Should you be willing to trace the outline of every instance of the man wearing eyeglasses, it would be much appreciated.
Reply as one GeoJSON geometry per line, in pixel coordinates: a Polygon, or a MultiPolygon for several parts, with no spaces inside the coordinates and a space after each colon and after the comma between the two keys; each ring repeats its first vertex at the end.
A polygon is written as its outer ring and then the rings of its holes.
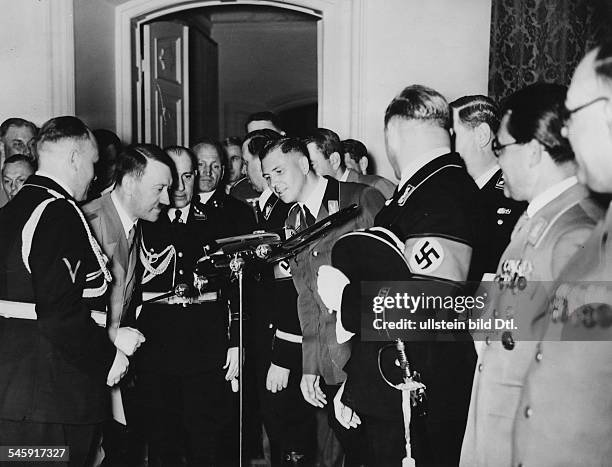
{"type": "MultiPolygon", "coordinates": [[[[530,418],[532,413],[529,408],[518,409],[525,376],[532,362],[542,361],[542,348],[534,340],[530,323],[548,300],[552,285],[570,259],[580,248],[597,222],[600,212],[584,186],[578,184],[573,153],[567,141],[560,133],[562,108],[566,92],[563,86],[538,82],[515,93],[506,101],[502,123],[492,146],[505,177],[504,192],[512,198],[530,203],[513,231],[510,243],[501,257],[493,286],[484,282],[476,296],[488,296],[484,317],[514,320],[514,328],[491,332],[485,336],[480,352],[472,390],[468,421],[461,454],[461,466],[515,466],[513,446],[513,425],[515,419],[530,418]]],[[[559,465],[554,463],[531,461],[527,465],[559,465]]]]}
{"type": "MultiPolygon", "coordinates": [[[[525,380],[514,429],[515,463],[522,462],[526,465],[610,465],[612,458],[610,435],[612,431],[612,393],[609,389],[612,384],[612,290],[609,282],[612,277],[612,252],[608,236],[612,229],[612,212],[609,207],[605,219],[598,224],[590,237],[565,268],[547,306],[540,309],[532,326],[539,331],[540,360],[531,364],[525,380]],[[562,343],[549,342],[561,339],[562,343]]],[[[578,179],[595,192],[612,194],[612,50],[612,43],[608,42],[588,53],[576,68],[565,103],[567,109],[563,132],[569,139],[578,161],[578,179]]]]}

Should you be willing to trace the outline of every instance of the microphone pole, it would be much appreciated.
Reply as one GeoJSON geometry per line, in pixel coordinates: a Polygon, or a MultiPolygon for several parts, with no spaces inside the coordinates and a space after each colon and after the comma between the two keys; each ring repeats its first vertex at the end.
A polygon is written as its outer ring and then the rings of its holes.
{"type": "Polygon", "coordinates": [[[230,262],[230,268],[233,273],[235,273],[238,280],[239,296],[239,363],[239,376],[238,378],[239,390],[239,466],[243,467],[243,391],[244,387],[243,360],[243,269],[245,261],[236,254],[230,262]]]}

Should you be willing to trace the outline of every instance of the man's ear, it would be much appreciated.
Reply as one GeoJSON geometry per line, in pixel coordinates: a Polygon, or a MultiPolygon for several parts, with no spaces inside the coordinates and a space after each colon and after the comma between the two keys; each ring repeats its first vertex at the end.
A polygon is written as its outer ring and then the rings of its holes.
{"type": "Polygon", "coordinates": [[[486,123],[482,122],[474,128],[477,143],[480,148],[484,148],[489,146],[494,136],[489,125],[486,123]]]}
{"type": "Polygon", "coordinates": [[[535,138],[530,141],[527,145],[529,149],[528,156],[528,164],[530,168],[538,165],[541,161],[544,156],[543,151],[544,153],[544,147],[535,138]]]}
{"type": "Polygon", "coordinates": [[[359,166],[363,175],[367,174],[367,170],[369,163],[369,161],[367,157],[363,156],[363,157],[359,159],[359,166]]]}
{"type": "Polygon", "coordinates": [[[338,170],[341,164],[341,157],[339,153],[335,152],[331,154],[329,158],[330,164],[334,172],[338,170]]]}
{"type": "Polygon", "coordinates": [[[309,172],[310,168],[310,162],[309,158],[305,156],[301,156],[299,159],[299,163],[300,169],[301,169],[303,174],[307,174],[309,172]]]}
{"type": "Polygon", "coordinates": [[[73,147],[70,152],[69,158],[70,166],[71,167],[73,171],[77,172],[79,168],[80,164],[80,155],[78,149],[75,147],[73,147]]]}

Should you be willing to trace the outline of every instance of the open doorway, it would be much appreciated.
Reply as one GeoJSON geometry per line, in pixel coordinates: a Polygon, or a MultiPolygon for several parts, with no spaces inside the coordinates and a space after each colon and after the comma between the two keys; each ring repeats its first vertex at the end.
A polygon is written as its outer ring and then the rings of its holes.
{"type": "Polygon", "coordinates": [[[136,32],[142,57],[141,66],[135,69],[136,97],[133,120],[140,140],[166,146],[173,144],[191,145],[203,137],[221,138],[244,135],[244,123],[249,113],[270,110],[280,115],[290,133],[301,134],[317,126],[318,65],[317,48],[317,26],[318,16],[277,7],[244,4],[227,6],[204,6],[157,17],[138,25],[136,32]]]}

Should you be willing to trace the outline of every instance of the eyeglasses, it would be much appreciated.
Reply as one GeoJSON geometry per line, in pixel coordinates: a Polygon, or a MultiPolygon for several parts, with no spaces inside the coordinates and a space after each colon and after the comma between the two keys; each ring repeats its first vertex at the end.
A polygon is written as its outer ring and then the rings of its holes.
{"type": "Polygon", "coordinates": [[[584,109],[596,103],[609,100],[609,97],[604,96],[600,96],[577,107],[571,110],[566,107],[563,110],[561,115],[562,119],[563,125],[561,129],[561,135],[566,138],[568,134],[568,126],[569,122],[574,114],[579,111],[584,109]]]}
{"type": "Polygon", "coordinates": [[[499,158],[503,149],[509,146],[522,144],[524,144],[517,141],[505,144],[501,144],[497,138],[498,137],[494,137],[492,143],[492,149],[495,156],[495,157],[499,158]]]}

